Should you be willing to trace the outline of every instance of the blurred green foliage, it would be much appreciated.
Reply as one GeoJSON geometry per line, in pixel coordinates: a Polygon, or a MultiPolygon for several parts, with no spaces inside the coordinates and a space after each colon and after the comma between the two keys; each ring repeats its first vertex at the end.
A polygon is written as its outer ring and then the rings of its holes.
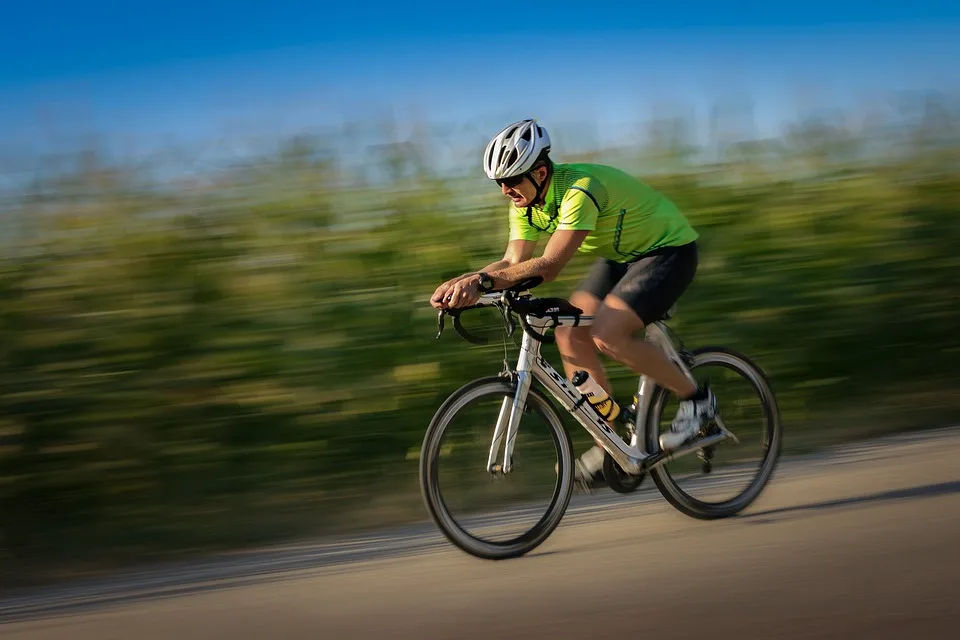
{"type": "MultiPolygon", "coordinates": [[[[0,261],[0,563],[31,558],[77,559],[110,552],[142,557],[143,552],[249,543],[297,533],[421,516],[416,490],[416,455],[425,426],[444,397],[471,378],[498,373],[504,354],[495,314],[488,316],[493,342],[487,347],[470,346],[451,331],[435,341],[436,317],[425,301],[442,280],[499,258],[506,238],[505,203],[496,188],[477,178],[441,178],[416,162],[416,151],[385,147],[381,184],[352,184],[339,178],[336,159],[301,140],[268,161],[173,189],[154,185],[134,171],[88,159],[74,172],[36,182],[3,211],[5,248],[0,261]]],[[[644,176],[680,204],[702,235],[701,271],[671,324],[689,346],[722,343],[748,354],[770,375],[783,405],[788,450],[807,433],[868,433],[885,425],[936,426],[957,414],[960,251],[958,145],[918,134],[889,158],[849,157],[854,140],[813,126],[769,145],[741,145],[716,164],[644,176]]],[[[591,262],[579,256],[559,280],[537,290],[545,295],[565,295],[591,262]]],[[[619,395],[630,398],[636,379],[619,365],[610,364],[619,395]]],[[[583,432],[570,421],[578,447],[587,445],[583,432]]]]}

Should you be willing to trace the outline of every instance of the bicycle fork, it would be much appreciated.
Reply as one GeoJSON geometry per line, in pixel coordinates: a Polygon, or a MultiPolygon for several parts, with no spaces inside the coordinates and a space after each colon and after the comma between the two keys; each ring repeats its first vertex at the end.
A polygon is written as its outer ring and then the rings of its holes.
{"type": "Polygon", "coordinates": [[[489,453],[487,465],[487,472],[497,474],[505,474],[511,472],[513,449],[519,426],[519,422],[524,409],[531,381],[531,375],[529,370],[523,370],[518,363],[516,389],[511,402],[511,397],[505,397],[501,407],[489,453]],[[497,463],[498,454],[504,439],[506,433],[506,441],[502,463],[497,463]]]}

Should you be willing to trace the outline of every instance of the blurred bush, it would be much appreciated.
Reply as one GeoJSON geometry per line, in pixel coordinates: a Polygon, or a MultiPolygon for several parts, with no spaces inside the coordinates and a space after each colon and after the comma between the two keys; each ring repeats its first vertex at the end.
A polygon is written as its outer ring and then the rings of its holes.
{"type": "MultiPolygon", "coordinates": [[[[249,543],[284,535],[422,516],[416,485],[416,455],[424,428],[443,397],[470,379],[500,371],[504,345],[469,346],[451,332],[435,342],[435,315],[425,302],[439,281],[499,258],[507,235],[502,196],[481,178],[441,177],[423,166],[415,146],[382,146],[379,177],[365,182],[346,180],[335,153],[303,138],[267,159],[207,177],[163,182],[87,153],[73,170],[43,174],[6,195],[0,261],[0,559],[69,558],[249,543]]],[[[907,128],[859,135],[811,120],[794,126],[782,139],[731,145],[717,163],[691,165],[674,155],[671,172],[643,175],[680,204],[702,235],[701,271],[672,324],[689,346],[723,342],[753,357],[770,375],[783,405],[788,446],[802,447],[804,433],[870,433],[885,427],[937,426],[957,413],[960,244],[957,118],[938,113],[907,128]]],[[[565,295],[590,263],[579,256],[561,279],[542,288],[544,294],[565,295]]],[[[636,379],[611,363],[618,392],[628,399],[636,379]]],[[[645,149],[620,150],[617,159],[643,161],[645,149]]],[[[579,446],[588,444],[581,430],[571,422],[579,446]]]]}

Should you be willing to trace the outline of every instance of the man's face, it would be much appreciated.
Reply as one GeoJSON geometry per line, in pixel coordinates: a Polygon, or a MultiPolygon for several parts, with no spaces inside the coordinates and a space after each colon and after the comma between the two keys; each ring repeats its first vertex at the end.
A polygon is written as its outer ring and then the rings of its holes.
{"type": "MultiPolygon", "coordinates": [[[[518,177],[496,180],[501,187],[502,193],[513,201],[514,204],[519,208],[530,206],[533,202],[536,196],[537,189],[533,182],[525,176],[524,177],[516,176],[518,177]]],[[[538,184],[542,184],[546,177],[547,169],[543,166],[539,166],[532,171],[532,177],[536,180],[538,184]]]]}

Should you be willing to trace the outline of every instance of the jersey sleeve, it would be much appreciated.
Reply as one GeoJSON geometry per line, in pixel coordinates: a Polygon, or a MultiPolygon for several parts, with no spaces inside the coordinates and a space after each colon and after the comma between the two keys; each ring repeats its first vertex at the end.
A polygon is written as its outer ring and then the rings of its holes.
{"type": "Polygon", "coordinates": [[[567,190],[560,205],[558,230],[595,230],[600,211],[596,198],[586,187],[574,185],[567,190]]]}
{"type": "Polygon", "coordinates": [[[511,205],[509,211],[509,241],[520,240],[538,241],[540,234],[538,230],[530,225],[524,212],[519,210],[516,206],[511,205]]]}

